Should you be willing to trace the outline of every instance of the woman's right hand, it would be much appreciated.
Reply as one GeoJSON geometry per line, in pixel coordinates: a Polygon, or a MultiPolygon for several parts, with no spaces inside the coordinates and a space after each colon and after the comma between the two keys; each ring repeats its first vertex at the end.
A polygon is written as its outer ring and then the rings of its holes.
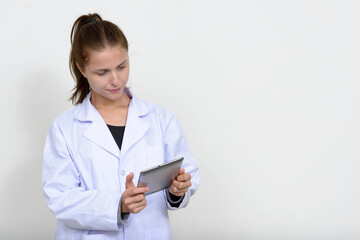
{"type": "Polygon", "coordinates": [[[133,182],[134,175],[132,172],[126,177],[126,181],[125,185],[126,189],[123,193],[122,195],[121,206],[121,212],[124,213],[138,213],[143,210],[146,206],[146,202],[145,193],[150,189],[147,187],[143,187],[139,188],[135,187],[134,183],[133,182]]]}

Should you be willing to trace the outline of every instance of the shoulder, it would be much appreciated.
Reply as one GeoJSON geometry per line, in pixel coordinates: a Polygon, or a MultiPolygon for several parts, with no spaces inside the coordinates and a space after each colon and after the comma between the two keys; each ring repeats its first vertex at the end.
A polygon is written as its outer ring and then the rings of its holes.
{"type": "Polygon", "coordinates": [[[133,93],[130,89],[126,88],[125,93],[131,98],[130,107],[134,110],[135,110],[138,115],[138,116],[143,117],[147,115],[155,115],[159,117],[167,119],[167,118],[171,118],[175,116],[175,114],[171,111],[165,107],[159,104],[155,104],[145,100],[139,98],[135,95],[133,93]]]}
{"type": "Polygon", "coordinates": [[[72,123],[73,123],[74,116],[78,110],[78,109],[81,104],[74,106],[66,111],[58,115],[54,120],[50,128],[51,129],[60,129],[65,128],[72,123]]]}
{"type": "Polygon", "coordinates": [[[148,115],[152,116],[156,116],[159,120],[165,121],[169,121],[174,118],[176,118],[176,117],[175,113],[171,110],[167,108],[162,105],[149,102],[145,100],[140,99],[134,96],[133,101],[135,106],[139,107],[140,111],[144,116],[148,115]]]}
{"type": "Polygon", "coordinates": [[[162,105],[158,104],[150,103],[149,104],[154,112],[160,116],[164,118],[170,118],[175,117],[175,113],[171,110],[167,108],[162,105]]]}

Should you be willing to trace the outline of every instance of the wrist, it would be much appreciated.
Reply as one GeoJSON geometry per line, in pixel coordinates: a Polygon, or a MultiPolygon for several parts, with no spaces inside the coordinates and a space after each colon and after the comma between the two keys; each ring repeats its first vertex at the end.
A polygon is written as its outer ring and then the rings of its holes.
{"type": "Polygon", "coordinates": [[[123,198],[121,201],[121,205],[120,212],[123,213],[129,213],[129,212],[124,203],[123,202],[123,198]]]}

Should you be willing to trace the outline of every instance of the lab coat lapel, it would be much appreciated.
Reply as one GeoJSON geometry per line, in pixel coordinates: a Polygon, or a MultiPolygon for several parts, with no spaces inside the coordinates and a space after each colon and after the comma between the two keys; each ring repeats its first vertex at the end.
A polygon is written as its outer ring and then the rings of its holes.
{"type": "Polygon", "coordinates": [[[150,124],[143,118],[149,111],[149,106],[144,102],[138,99],[133,95],[129,106],[127,118],[125,131],[121,149],[121,158],[123,158],[128,150],[142,138],[150,127],[150,124]]]}
{"type": "Polygon", "coordinates": [[[85,131],[84,136],[88,139],[107,151],[111,153],[118,158],[120,157],[120,151],[111,133],[103,119],[101,117],[101,120],[95,121],[93,121],[89,128],[85,131]]]}
{"type": "Polygon", "coordinates": [[[90,97],[91,93],[89,93],[87,97],[79,107],[77,118],[81,121],[90,121],[91,123],[89,127],[86,130],[83,135],[85,137],[89,140],[112,154],[118,158],[120,157],[120,151],[111,133],[103,119],[100,114],[90,102],[90,97]]]}

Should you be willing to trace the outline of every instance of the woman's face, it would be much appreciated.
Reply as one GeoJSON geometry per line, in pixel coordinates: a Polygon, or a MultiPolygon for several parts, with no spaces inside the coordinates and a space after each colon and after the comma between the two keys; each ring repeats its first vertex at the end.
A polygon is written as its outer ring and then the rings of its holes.
{"type": "Polygon", "coordinates": [[[113,47],[108,47],[102,50],[93,50],[87,49],[88,61],[84,68],[82,72],[87,79],[92,90],[92,94],[91,99],[92,103],[95,99],[98,102],[119,101],[122,95],[123,95],[123,91],[127,83],[129,75],[129,60],[127,51],[123,47],[119,46],[115,46],[113,47]]]}

